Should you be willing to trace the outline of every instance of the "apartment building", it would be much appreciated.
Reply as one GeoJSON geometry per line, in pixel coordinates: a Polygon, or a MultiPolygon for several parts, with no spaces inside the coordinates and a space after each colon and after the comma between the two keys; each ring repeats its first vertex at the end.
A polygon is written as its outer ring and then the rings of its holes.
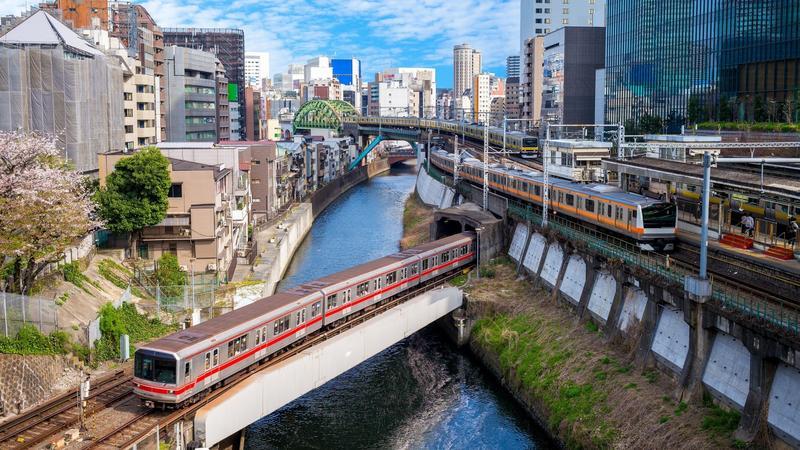
{"type": "Polygon", "coordinates": [[[230,104],[228,95],[229,85],[224,66],[218,59],[215,61],[216,69],[216,111],[217,141],[225,141],[230,140],[230,104]]]}
{"type": "MultiPolygon", "coordinates": [[[[168,157],[170,163],[169,170],[172,183],[169,193],[169,205],[166,217],[158,225],[142,229],[136,254],[144,260],[156,260],[166,253],[171,253],[177,256],[180,265],[192,273],[215,273],[219,279],[227,280],[231,278],[236,266],[234,235],[234,224],[231,216],[234,188],[233,171],[223,164],[205,164],[168,157]]],[[[118,161],[132,153],[112,152],[98,155],[100,182],[102,186],[118,161]]]]}
{"type": "Polygon", "coordinates": [[[167,105],[168,126],[167,131],[167,141],[175,142],[196,141],[213,142],[217,140],[216,108],[218,99],[216,94],[217,80],[217,58],[211,53],[172,45],[166,48],[166,72],[167,94],[170,100],[167,105]]]}

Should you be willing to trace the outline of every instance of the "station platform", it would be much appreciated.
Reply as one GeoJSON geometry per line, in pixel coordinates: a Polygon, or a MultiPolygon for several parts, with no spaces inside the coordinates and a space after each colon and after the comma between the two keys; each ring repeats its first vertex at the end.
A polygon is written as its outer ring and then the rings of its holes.
{"type": "MultiPolygon", "coordinates": [[[[795,259],[791,260],[783,260],[772,257],[766,254],[766,251],[758,248],[742,249],[723,244],[718,239],[716,232],[710,234],[709,239],[709,251],[717,254],[731,257],[739,260],[743,262],[784,273],[791,276],[796,277],[800,280],[800,262],[797,258],[799,254],[795,253],[795,259]]],[[[689,243],[696,247],[699,247],[700,235],[692,230],[679,226],[678,235],[679,240],[685,242],[689,243]]],[[[694,227],[694,225],[686,224],[694,227]]]]}

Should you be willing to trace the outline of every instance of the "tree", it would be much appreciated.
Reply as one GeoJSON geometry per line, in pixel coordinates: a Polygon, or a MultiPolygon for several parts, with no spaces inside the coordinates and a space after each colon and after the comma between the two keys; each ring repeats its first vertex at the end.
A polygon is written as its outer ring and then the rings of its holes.
{"type": "Polygon", "coordinates": [[[663,120],[661,117],[647,113],[646,113],[639,117],[638,126],[642,134],[653,134],[662,133],[664,125],[663,120]]]}
{"type": "Polygon", "coordinates": [[[756,122],[766,122],[768,119],[768,113],[766,104],[763,97],[760,96],[756,96],[753,102],[753,120],[756,122]]]}
{"type": "Polygon", "coordinates": [[[183,292],[183,286],[187,284],[186,272],[180,266],[177,257],[171,253],[164,253],[159,259],[154,275],[160,287],[162,294],[168,297],[179,297],[183,292]]]}
{"type": "Polygon", "coordinates": [[[689,98],[687,105],[687,120],[689,124],[695,124],[704,120],[704,112],[700,102],[699,98],[696,94],[692,94],[689,98]]]}
{"type": "Polygon", "coordinates": [[[90,199],[85,178],[76,172],[62,158],[53,137],[34,133],[16,131],[12,132],[0,132],[0,233],[0,260],[5,266],[2,271],[2,282],[4,288],[27,294],[38,276],[48,265],[62,260],[66,249],[99,225],[92,217],[94,206],[90,199]]]}
{"type": "Polygon", "coordinates": [[[117,233],[138,233],[145,227],[157,225],[165,218],[168,207],[168,195],[171,184],[169,172],[169,161],[156,147],[146,147],[116,163],[115,168],[106,178],[106,186],[99,189],[95,196],[99,215],[106,223],[108,229],[117,233]]]}

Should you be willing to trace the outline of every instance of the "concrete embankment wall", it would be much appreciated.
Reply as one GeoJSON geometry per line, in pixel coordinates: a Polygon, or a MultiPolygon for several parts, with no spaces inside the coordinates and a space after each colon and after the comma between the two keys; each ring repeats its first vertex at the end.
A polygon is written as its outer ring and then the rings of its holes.
{"type": "Polygon", "coordinates": [[[420,166],[416,183],[416,191],[423,202],[428,205],[442,209],[447,208],[452,206],[455,198],[455,194],[454,190],[437,181],[429,175],[424,169],[424,167],[420,166]]]}
{"type": "MultiPolygon", "coordinates": [[[[268,248],[261,254],[259,262],[254,266],[254,278],[264,280],[264,284],[259,296],[268,296],[274,293],[279,282],[283,277],[291,262],[295,252],[311,228],[316,217],[335,200],[341,195],[360,183],[389,170],[388,160],[382,159],[360,167],[324,186],[313,194],[309,202],[300,204],[294,207],[282,224],[281,230],[276,234],[274,243],[262,243],[263,247],[268,248]]],[[[253,301],[244,299],[242,305],[253,301]]]]}
{"type": "Polygon", "coordinates": [[[800,446],[800,344],[784,332],[773,332],[720,308],[690,300],[683,292],[683,286],[676,286],[643,272],[576,248],[573,243],[547,236],[523,223],[517,223],[508,253],[524,273],[567,305],[582,319],[595,322],[608,337],[626,340],[637,350],[637,362],[644,367],[653,367],[670,376],[679,387],[679,396],[697,398],[706,392],[721,404],[741,412],[742,416],[737,438],[751,440],[762,430],[768,428],[774,436],[793,447],[800,446]]]}
{"type": "Polygon", "coordinates": [[[368,165],[359,167],[324,186],[315,192],[311,197],[312,211],[315,218],[329,205],[341,195],[356,185],[373,177],[390,170],[390,168],[387,158],[374,161],[368,165]]]}

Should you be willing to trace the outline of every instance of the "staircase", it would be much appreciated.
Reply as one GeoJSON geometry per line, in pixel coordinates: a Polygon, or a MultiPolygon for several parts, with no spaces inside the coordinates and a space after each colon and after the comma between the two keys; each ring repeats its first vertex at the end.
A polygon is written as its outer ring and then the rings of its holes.
{"type": "Polygon", "coordinates": [[[765,253],[765,255],[778,259],[787,261],[794,259],[794,252],[792,248],[788,248],[775,246],[771,246],[765,253]]]}
{"type": "Polygon", "coordinates": [[[726,245],[736,248],[743,249],[749,249],[753,247],[753,239],[744,236],[733,234],[726,234],[722,236],[719,242],[726,245]]]}

